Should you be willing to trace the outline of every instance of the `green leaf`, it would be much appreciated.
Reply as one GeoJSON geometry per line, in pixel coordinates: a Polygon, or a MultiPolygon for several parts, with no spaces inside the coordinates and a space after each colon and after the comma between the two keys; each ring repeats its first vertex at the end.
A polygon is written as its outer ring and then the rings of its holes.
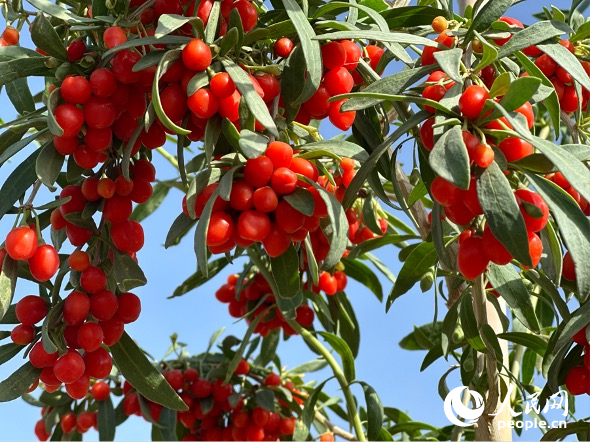
{"type": "Polygon", "coordinates": [[[40,152],[39,148],[14,169],[14,170],[6,179],[0,190],[0,220],[24,194],[37,178],[35,170],[36,159],[40,152]]]}
{"type": "Polygon", "coordinates": [[[67,52],[61,37],[57,33],[54,26],[48,20],[43,13],[38,13],[31,27],[31,39],[36,46],[46,52],[50,55],[62,60],[67,60],[67,52]]]}
{"type": "Polygon", "coordinates": [[[509,89],[499,103],[505,110],[510,111],[515,110],[531,99],[541,84],[541,80],[537,78],[528,76],[530,77],[522,77],[515,80],[511,81],[509,89]]]}
{"type": "MultiPolygon", "coordinates": [[[[553,85],[550,81],[536,65],[527,56],[520,52],[515,53],[516,58],[525,69],[528,74],[537,78],[540,78],[543,86],[549,87],[553,87],[553,85]]],[[[560,104],[556,92],[553,92],[550,96],[543,100],[543,104],[547,109],[551,118],[551,121],[554,128],[555,132],[559,132],[560,124],[560,104]]]]}
{"type": "Polygon", "coordinates": [[[483,37],[477,32],[474,32],[475,36],[481,41],[483,49],[482,56],[481,60],[473,70],[474,72],[478,72],[485,67],[495,62],[498,58],[498,50],[493,46],[483,37]]]}
{"type": "Polygon", "coordinates": [[[198,268],[200,269],[205,277],[208,277],[208,267],[207,263],[208,259],[208,255],[206,239],[209,223],[212,212],[213,206],[217,197],[220,196],[227,201],[229,200],[229,194],[231,190],[231,184],[233,181],[233,176],[238,167],[234,167],[227,172],[221,179],[218,186],[213,193],[204,208],[196,229],[194,237],[194,248],[197,259],[198,268]],[[225,197],[222,192],[226,188],[225,197]]]}
{"type": "Polygon", "coordinates": [[[453,80],[458,83],[463,83],[463,79],[460,72],[460,64],[462,60],[463,52],[462,48],[455,48],[455,49],[440,51],[434,53],[434,57],[442,70],[453,80]]]}
{"type": "Polygon", "coordinates": [[[301,290],[300,286],[299,263],[299,257],[293,245],[290,245],[288,249],[281,255],[277,257],[270,257],[272,273],[279,291],[278,296],[285,298],[294,298],[301,290]]]}
{"type": "Polygon", "coordinates": [[[586,422],[579,421],[577,422],[571,422],[567,423],[564,427],[553,428],[549,430],[541,437],[540,441],[555,441],[563,439],[567,437],[568,435],[577,434],[581,435],[578,440],[583,440],[587,438],[588,434],[589,424],[586,422]]]}
{"type": "Polygon", "coordinates": [[[224,56],[228,54],[234,47],[236,47],[239,41],[239,31],[234,27],[230,27],[226,34],[223,38],[221,42],[220,49],[220,56],[224,56]]]}
{"type": "Polygon", "coordinates": [[[306,441],[309,434],[311,425],[313,423],[316,411],[316,404],[326,383],[332,378],[330,377],[319,384],[314,388],[312,393],[305,402],[302,412],[296,422],[292,440],[299,441],[306,441]]]}
{"type": "Polygon", "coordinates": [[[97,414],[98,423],[99,441],[111,441],[115,439],[116,423],[116,415],[110,395],[106,400],[101,401],[97,401],[98,405],[98,416],[97,414]]]}
{"type": "Polygon", "coordinates": [[[180,28],[187,23],[190,23],[196,21],[197,17],[193,17],[174,14],[163,14],[159,17],[154,37],[159,38],[169,34],[180,28]]]}
{"type": "Polygon", "coordinates": [[[579,294],[584,297],[590,295],[590,222],[580,209],[577,203],[560,187],[545,179],[531,173],[525,172],[527,176],[537,191],[547,203],[556,222],[559,227],[560,234],[575,263],[576,269],[576,278],[579,294]]]}
{"type": "Polygon", "coordinates": [[[385,42],[407,44],[414,44],[433,47],[438,47],[438,44],[432,40],[416,35],[404,33],[388,32],[366,30],[359,30],[357,31],[339,31],[316,36],[314,39],[319,40],[339,40],[346,39],[369,40],[376,40],[381,42],[385,42]]]}
{"type": "Polygon", "coordinates": [[[26,392],[27,389],[38,379],[41,372],[41,369],[33,367],[30,362],[26,362],[26,363],[9,376],[9,377],[0,383],[0,402],[8,402],[16,399],[26,392]]]}
{"type": "Polygon", "coordinates": [[[498,49],[498,60],[517,51],[520,51],[530,46],[535,45],[558,36],[571,33],[571,29],[564,23],[557,21],[541,21],[535,23],[528,27],[515,33],[509,41],[498,49]]]}
{"type": "Polygon", "coordinates": [[[512,4],[512,0],[495,0],[486,3],[479,9],[470,26],[464,38],[464,42],[468,42],[472,39],[474,31],[482,32],[486,30],[507,11],[512,4]]]}
{"type": "Polygon", "coordinates": [[[439,429],[429,424],[421,422],[414,421],[410,422],[405,422],[397,424],[389,428],[388,430],[391,435],[394,435],[400,433],[410,433],[415,431],[426,430],[431,431],[437,433],[439,429]]]}
{"type": "Polygon", "coordinates": [[[281,81],[281,95],[284,101],[285,115],[287,123],[291,123],[296,116],[300,108],[301,104],[297,100],[299,96],[303,93],[305,86],[306,65],[305,58],[302,47],[298,44],[293,50],[287,59],[284,65],[281,81]]]}
{"type": "Polygon", "coordinates": [[[263,388],[256,391],[254,398],[254,402],[256,406],[266,409],[267,411],[274,412],[275,410],[275,395],[272,390],[263,388]]]}
{"type": "Polygon", "coordinates": [[[256,158],[264,154],[269,143],[269,139],[263,135],[246,129],[243,129],[240,133],[239,142],[239,146],[241,151],[246,158],[256,158]]]}
{"type": "Polygon", "coordinates": [[[161,102],[159,86],[159,80],[169,67],[181,57],[181,50],[171,50],[165,54],[160,61],[156,70],[152,90],[152,103],[156,114],[161,123],[167,128],[179,135],[187,135],[191,133],[191,131],[178,126],[173,122],[170,119],[165,113],[161,102]]]}
{"type": "Polygon", "coordinates": [[[176,410],[171,409],[164,406],[161,411],[160,416],[158,423],[160,426],[158,429],[162,436],[164,441],[176,441],[178,440],[176,432],[177,414],[176,410]]]}
{"type": "Polygon", "coordinates": [[[126,253],[121,253],[117,251],[114,251],[114,262],[113,266],[114,272],[114,276],[118,289],[122,292],[127,292],[133,289],[147,284],[147,280],[140,266],[126,253]]]}
{"type": "Polygon", "coordinates": [[[502,243],[515,259],[528,266],[532,265],[529,251],[527,230],[520,210],[509,182],[496,163],[492,163],[482,174],[478,179],[477,188],[478,198],[491,230],[496,238],[502,243]]]}
{"type": "Polygon", "coordinates": [[[37,158],[35,167],[37,176],[41,182],[51,189],[54,188],[54,185],[61,171],[66,157],[55,150],[52,140],[43,146],[42,149],[37,158]]]}
{"type": "Polygon", "coordinates": [[[489,355],[492,351],[495,358],[498,370],[502,369],[503,359],[503,352],[498,339],[496,333],[492,327],[489,324],[485,323],[481,325],[480,334],[486,346],[489,355]]]}
{"type": "Polygon", "coordinates": [[[46,58],[34,51],[17,46],[0,47],[0,71],[2,74],[0,77],[0,86],[8,84],[19,78],[34,76],[46,76],[51,74],[52,70],[48,68],[45,63],[46,58]]]}
{"type": "Polygon", "coordinates": [[[178,396],[155,366],[149,361],[144,353],[130,337],[125,331],[120,340],[115,344],[110,347],[114,362],[124,376],[143,396],[149,400],[175,410],[186,411],[188,408],[182,399],[178,396]]]}
{"type": "Polygon", "coordinates": [[[489,93],[490,97],[494,98],[498,96],[504,96],[509,89],[512,81],[512,77],[510,73],[504,72],[497,77],[494,81],[491,88],[489,93]]]}
{"type": "Polygon", "coordinates": [[[395,130],[383,143],[376,147],[367,160],[363,163],[346,190],[345,195],[342,201],[342,207],[348,209],[357,197],[359,190],[363,185],[376,166],[380,158],[390,147],[394,143],[400,138],[429,117],[430,113],[421,110],[410,118],[395,130]]]}
{"type": "Polygon", "coordinates": [[[395,283],[388,297],[386,304],[386,311],[389,311],[394,301],[401,296],[409,291],[422,277],[431,267],[437,264],[438,258],[433,242],[422,242],[415,247],[405,261],[398,275],[395,283]]]}
{"type": "Polygon", "coordinates": [[[540,327],[531,300],[531,295],[514,267],[510,264],[502,266],[491,263],[489,267],[488,276],[491,285],[505,300],[510,307],[515,316],[522,324],[535,333],[540,333],[540,327]]]}
{"type": "Polygon", "coordinates": [[[541,338],[537,336],[533,335],[529,333],[519,332],[508,332],[506,333],[497,334],[498,338],[506,340],[523,346],[532,350],[540,356],[543,357],[547,348],[547,342],[541,338]]]}
{"type": "Polygon", "coordinates": [[[14,80],[6,85],[6,92],[11,102],[18,113],[23,114],[31,113],[35,111],[35,102],[28,85],[27,78],[23,77],[14,80]]]}
{"type": "Polygon", "coordinates": [[[62,128],[59,125],[55,117],[54,113],[56,109],[59,105],[61,101],[61,97],[60,88],[55,88],[50,94],[48,99],[47,110],[47,125],[52,134],[56,136],[62,136],[64,132],[62,128]]]}
{"type": "Polygon", "coordinates": [[[300,187],[297,187],[294,192],[283,196],[283,199],[296,210],[307,216],[313,216],[315,202],[311,193],[308,191],[300,187]]]}
{"type": "Polygon", "coordinates": [[[554,43],[552,44],[543,44],[536,46],[542,51],[553,59],[557,64],[563,68],[579,83],[585,88],[590,90],[590,78],[582,66],[578,58],[562,45],[558,43],[554,43]]]}
{"type": "Polygon", "coordinates": [[[460,316],[462,328],[464,332],[465,337],[472,348],[480,352],[486,352],[486,347],[480,335],[474,312],[473,303],[473,298],[470,292],[468,292],[463,294],[461,301],[460,316]]]}
{"type": "Polygon", "coordinates": [[[215,35],[218,27],[220,14],[221,2],[222,1],[218,0],[213,2],[213,4],[209,14],[207,25],[205,29],[204,39],[207,44],[212,44],[215,39],[215,35]]]}
{"type": "Polygon", "coordinates": [[[197,221],[192,219],[183,213],[181,213],[174,221],[167,234],[165,241],[164,247],[169,248],[170,246],[178,244],[180,240],[190,229],[197,221]]]}
{"type": "Polygon", "coordinates": [[[188,278],[179,286],[175,289],[173,293],[168,299],[175,297],[181,296],[195,289],[208,281],[225,268],[230,262],[225,258],[221,258],[208,263],[208,277],[203,276],[202,272],[199,270],[188,278]]]}
{"type": "Polygon", "coordinates": [[[384,416],[384,411],[382,403],[375,389],[368,384],[361,381],[360,384],[362,385],[365,397],[367,408],[367,434],[368,440],[377,440],[379,434],[382,428],[384,416]]]}
{"type": "Polygon", "coordinates": [[[342,366],[346,379],[350,382],[354,381],[356,376],[355,369],[354,358],[351,350],[345,340],[334,334],[326,332],[318,332],[340,356],[342,360],[342,366]]]}
{"type": "Polygon", "coordinates": [[[226,58],[222,60],[225,69],[232,79],[245,100],[249,110],[258,121],[273,135],[277,137],[279,136],[278,131],[266,105],[255,89],[247,73],[245,72],[231,60],[226,58]]]}
{"type": "Polygon", "coordinates": [[[134,209],[131,215],[130,219],[140,222],[142,221],[154,212],[162,203],[170,191],[171,187],[163,183],[158,183],[154,186],[152,195],[148,201],[142,204],[137,205],[134,209]]]}
{"type": "Polygon", "coordinates": [[[430,6],[414,6],[389,8],[381,13],[387,22],[390,29],[395,29],[426,25],[431,25],[433,19],[439,16],[446,16],[446,11],[430,6]]]}
{"type": "Polygon", "coordinates": [[[109,14],[108,9],[106,4],[106,0],[93,0],[92,3],[92,12],[94,17],[106,16],[109,14]]]}
{"type": "Polygon", "coordinates": [[[315,40],[316,36],[315,32],[308,20],[307,15],[303,12],[298,3],[294,0],[282,0],[283,5],[296,31],[299,38],[304,57],[308,75],[304,82],[304,86],[299,96],[295,98],[294,103],[300,104],[308,100],[315,92],[318,88],[322,78],[322,71],[323,67],[321,59],[320,43],[315,40]]]}
{"type": "Polygon", "coordinates": [[[541,151],[559,170],[574,188],[586,199],[590,201],[590,172],[580,160],[566,150],[548,141],[538,137],[532,136],[528,140],[535,147],[541,151]]]}
{"type": "Polygon", "coordinates": [[[254,362],[254,365],[263,367],[267,365],[274,359],[276,355],[276,351],[280,340],[280,330],[275,329],[262,339],[262,343],[260,353],[254,362]]]}
{"type": "Polygon", "coordinates": [[[357,144],[350,142],[337,139],[331,139],[308,143],[298,146],[301,151],[297,156],[301,158],[313,158],[326,156],[326,154],[335,156],[340,159],[345,157],[354,159],[362,163],[369,157],[367,151],[357,144]]]}
{"type": "Polygon", "coordinates": [[[62,20],[70,24],[79,24],[80,22],[87,23],[94,23],[97,21],[95,19],[91,19],[84,16],[80,16],[75,14],[61,6],[58,5],[47,0],[34,0],[27,2],[35,8],[48,14],[52,16],[62,20]]]}
{"type": "Polygon", "coordinates": [[[322,269],[329,269],[335,266],[340,260],[347,246],[348,240],[348,223],[343,206],[339,202],[334,195],[328,192],[322,187],[313,182],[314,187],[318,190],[319,194],[327,207],[328,216],[330,221],[331,233],[327,234],[328,240],[330,245],[330,249],[322,265],[322,269]]]}
{"type": "Polygon", "coordinates": [[[15,290],[17,281],[18,263],[6,254],[0,274],[0,319],[2,319],[7,313],[11,305],[15,290]]]}
{"type": "Polygon", "coordinates": [[[436,143],[429,156],[429,161],[433,171],[438,175],[461,189],[467,190],[469,187],[471,177],[470,168],[470,161],[466,146],[462,134],[461,126],[454,126],[449,130],[445,131],[436,143]]]}
{"type": "Polygon", "coordinates": [[[1,365],[10,360],[24,349],[24,346],[12,343],[10,343],[0,346],[0,365],[1,365]]]}
{"type": "MultiPolygon", "coordinates": [[[[428,350],[437,345],[439,341],[438,337],[441,332],[441,322],[436,322],[434,323],[430,322],[420,327],[414,326],[414,331],[404,337],[399,343],[399,345],[402,349],[411,351],[422,350],[428,350]]],[[[456,324],[452,325],[456,327],[456,324]]]]}

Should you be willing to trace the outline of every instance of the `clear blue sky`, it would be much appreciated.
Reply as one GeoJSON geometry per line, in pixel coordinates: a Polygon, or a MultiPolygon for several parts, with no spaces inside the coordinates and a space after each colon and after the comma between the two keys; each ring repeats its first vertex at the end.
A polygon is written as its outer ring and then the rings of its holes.
{"type": "MultiPolygon", "coordinates": [[[[125,328],[135,340],[156,357],[163,355],[169,345],[169,335],[177,332],[180,340],[189,344],[188,351],[197,353],[205,349],[211,334],[224,325],[228,326],[225,334],[243,335],[245,328],[244,323],[233,323],[224,305],[215,300],[214,293],[230,272],[238,272],[242,266],[238,263],[196,290],[180,298],[165,300],[179,284],[197,269],[192,240],[190,234],[181,245],[165,250],[162,245],[170,225],[179,212],[182,194],[174,189],[156,213],[143,222],[147,244],[138,255],[140,263],[148,279],[148,285],[135,291],[142,299],[143,310],[139,320],[125,328]]],[[[368,290],[351,280],[347,292],[356,310],[361,329],[361,349],[357,362],[357,377],[371,384],[378,392],[385,405],[395,407],[407,412],[415,420],[427,422],[434,425],[448,425],[436,387],[439,379],[450,364],[441,359],[421,374],[419,368],[426,352],[410,352],[399,349],[398,342],[413,329],[413,325],[421,325],[432,321],[434,312],[433,293],[422,294],[417,288],[397,301],[389,314],[385,314],[384,307],[368,290]]],[[[0,440],[29,440],[34,438],[33,427],[40,415],[38,409],[19,400],[6,404],[0,404],[0,440]]],[[[293,367],[314,357],[298,337],[280,345],[279,351],[283,365],[293,367]]],[[[141,419],[134,416],[117,429],[117,440],[149,439],[151,427],[141,419]]],[[[530,13],[549,3],[529,0],[515,7],[510,15],[531,23],[530,13]]],[[[397,249],[390,247],[379,252],[380,257],[395,274],[399,271],[397,249]]],[[[175,176],[173,168],[159,156],[155,156],[157,176],[161,180],[175,176]]],[[[32,151],[30,147],[0,169],[0,182],[4,181],[11,170],[32,151]]],[[[0,368],[0,379],[4,379],[23,362],[18,356],[0,368]]],[[[0,117],[7,120],[14,115],[4,93],[0,97],[0,117]]],[[[34,285],[19,281],[17,288],[17,298],[36,292],[34,285]]],[[[12,226],[14,218],[6,217],[0,223],[0,235],[4,236],[12,226]]],[[[447,382],[450,388],[461,385],[458,377],[450,376],[447,382]]],[[[410,163],[412,149],[408,146],[400,158],[410,163]]],[[[539,434],[531,431],[524,434],[524,439],[539,439],[539,434]]],[[[314,376],[319,382],[329,376],[328,372],[320,372],[314,376]]],[[[560,7],[569,7],[569,1],[559,0],[552,3],[560,7]]],[[[386,294],[391,285],[388,281],[381,279],[386,294]]],[[[40,194],[37,201],[49,200],[49,194],[40,194]]],[[[97,434],[89,432],[87,438],[96,440],[97,434]]],[[[331,129],[324,132],[326,138],[335,133],[331,129]]],[[[35,81],[34,92],[41,86],[35,81]]],[[[24,45],[31,47],[30,41],[25,40],[24,45]]],[[[336,394],[335,384],[329,384],[336,394]]],[[[362,398],[362,391],[354,391],[362,398]]]]}

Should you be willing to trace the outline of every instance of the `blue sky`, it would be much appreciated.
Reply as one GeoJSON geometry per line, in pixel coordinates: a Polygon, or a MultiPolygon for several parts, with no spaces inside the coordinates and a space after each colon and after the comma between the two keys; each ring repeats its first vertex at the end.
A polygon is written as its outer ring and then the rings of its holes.
{"type": "MultiPolygon", "coordinates": [[[[180,341],[187,343],[189,352],[197,353],[205,349],[211,335],[222,326],[227,326],[224,336],[230,334],[242,336],[246,328],[242,322],[234,323],[227,312],[226,305],[219,303],[214,297],[214,292],[224,281],[228,274],[242,269],[240,261],[198,289],[180,298],[165,300],[179,284],[197,269],[192,240],[190,235],[178,246],[165,250],[163,246],[166,234],[174,218],[179,214],[182,194],[173,189],[166,200],[154,215],[143,222],[147,244],[138,254],[139,261],[148,279],[148,285],[135,291],[141,297],[143,310],[139,320],[125,328],[135,340],[156,357],[163,355],[169,345],[169,335],[178,333],[180,341]]],[[[368,382],[376,389],[385,405],[398,408],[408,413],[415,420],[427,422],[434,425],[447,425],[437,387],[439,378],[449,367],[449,363],[441,359],[422,373],[418,371],[426,352],[410,352],[399,349],[398,343],[414,326],[431,322],[434,314],[433,293],[421,293],[417,287],[396,302],[387,315],[383,306],[368,290],[349,279],[348,294],[355,308],[361,328],[361,350],[356,362],[358,379],[368,382]]],[[[38,409],[19,400],[8,404],[0,404],[0,440],[29,440],[34,438],[33,427],[40,414],[38,409]]],[[[278,346],[282,363],[288,367],[293,367],[314,357],[299,337],[278,346]]],[[[150,438],[150,426],[140,418],[132,418],[117,429],[117,440],[136,440],[150,438]]],[[[547,2],[528,0],[514,8],[511,15],[530,23],[529,14],[547,2]]],[[[379,256],[395,274],[399,271],[397,249],[389,247],[379,251],[379,256]]],[[[158,180],[175,177],[173,168],[159,156],[155,156],[158,180]]],[[[31,146],[0,169],[0,183],[4,180],[11,170],[30,153],[31,146]]],[[[4,378],[23,363],[19,356],[0,368],[0,379],[4,378]]],[[[7,120],[14,116],[3,92],[0,96],[0,117],[7,120]]],[[[34,285],[19,281],[16,298],[37,292],[34,285]]],[[[15,219],[6,217],[0,221],[0,235],[6,235],[15,219]]],[[[401,157],[402,161],[411,162],[411,150],[409,142],[401,157]]],[[[321,381],[330,375],[325,371],[307,377],[308,381],[314,379],[321,381]]],[[[451,375],[447,381],[450,388],[461,385],[458,377],[451,375]]],[[[538,433],[530,431],[523,436],[527,439],[538,439],[538,433]]],[[[49,201],[50,195],[46,192],[39,195],[37,201],[49,201]]],[[[561,0],[552,3],[561,7],[569,7],[569,2],[561,0]]],[[[385,294],[392,284],[382,279],[385,294]]],[[[335,133],[332,129],[325,128],[326,139],[335,133]]],[[[337,394],[336,384],[331,381],[329,390],[337,394]]],[[[36,92],[41,84],[36,80],[32,89],[36,92]]],[[[362,397],[362,393],[358,388],[354,393],[362,397]]],[[[89,438],[96,438],[96,433],[89,433],[89,438]]],[[[30,41],[25,41],[24,45],[31,47],[30,41]]]]}

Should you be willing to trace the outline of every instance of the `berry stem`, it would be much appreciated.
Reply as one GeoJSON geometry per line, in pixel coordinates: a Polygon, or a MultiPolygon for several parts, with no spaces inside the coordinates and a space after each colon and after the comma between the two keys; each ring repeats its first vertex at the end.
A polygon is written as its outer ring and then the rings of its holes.
{"type": "Polygon", "coordinates": [[[363,428],[357,408],[356,403],[348,382],[341,367],[328,349],[309,331],[301,326],[295,320],[288,320],[289,325],[312,347],[323,356],[330,366],[336,378],[340,385],[346,400],[349,417],[353,425],[358,441],[365,441],[366,439],[363,428]]]}

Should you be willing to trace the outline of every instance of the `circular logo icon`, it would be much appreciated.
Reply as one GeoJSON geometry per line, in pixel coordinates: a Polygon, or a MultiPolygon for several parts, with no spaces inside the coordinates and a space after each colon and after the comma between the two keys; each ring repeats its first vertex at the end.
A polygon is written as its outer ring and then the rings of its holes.
{"type": "Polygon", "coordinates": [[[483,413],[484,409],[484,404],[482,396],[477,391],[468,390],[474,403],[475,407],[472,409],[465,406],[462,401],[461,394],[468,387],[462,386],[452,389],[444,400],[444,411],[447,418],[450,422],[458,426],[465,427],[472,426],[483,413]],[[457,419],[462,417],[463,421],[457,419]]]}

